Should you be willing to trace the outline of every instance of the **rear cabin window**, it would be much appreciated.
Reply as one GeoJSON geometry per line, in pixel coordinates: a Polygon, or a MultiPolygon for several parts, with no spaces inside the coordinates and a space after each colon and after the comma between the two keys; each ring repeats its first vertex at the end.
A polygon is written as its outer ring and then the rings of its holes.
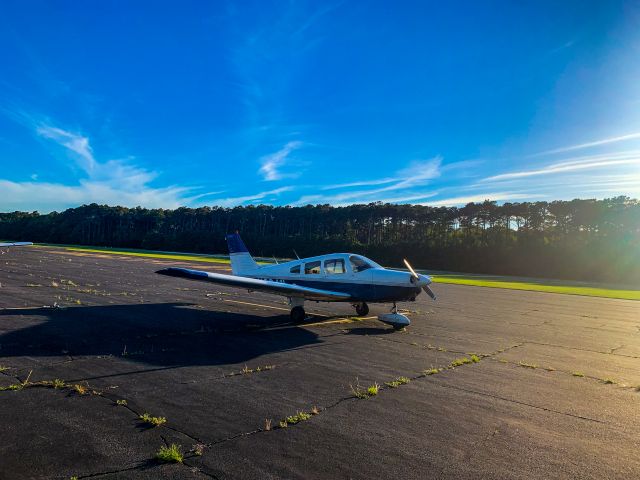
{"type": "Polygon", "coordinates": [[[290,273],[295,274],[299,274],[300,272],[300,265],[296,265],[290,269],[290,273]]]}
{"type": "Polygon", "coordinates": [[[305,264],[305,274],[320,274],[321,272],[321,262],[319,261],[313,261],[315,262],[310,262],[305,264]]]}
{"type": "Polygon", "coordinates": [[[329,260],[325,260],[324,265],[325,272],[328,274],[341,274],[345,273],[345,264],[343,259],[331,259],[329,260]]]}
{"type": "Polygon", "coordinates": [[[371,265],[362,258],[357,256],[351,256],[349,259],[353,272],[358,273],[356,272],[361,272],[370,268],[372,268],[372,265],[371,265]]]}

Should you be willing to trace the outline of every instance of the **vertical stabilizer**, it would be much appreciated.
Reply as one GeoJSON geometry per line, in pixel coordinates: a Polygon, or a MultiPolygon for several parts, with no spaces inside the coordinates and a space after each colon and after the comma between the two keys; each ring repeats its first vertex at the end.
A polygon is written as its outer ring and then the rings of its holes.
{"type": "Polygon", "coordinates": [[[226,235],[229,250],[232,272],[235,275],[244,275],[249,274],[258,269],[259,267],[250,254],[247,248],[238,233],[226,235]]]}

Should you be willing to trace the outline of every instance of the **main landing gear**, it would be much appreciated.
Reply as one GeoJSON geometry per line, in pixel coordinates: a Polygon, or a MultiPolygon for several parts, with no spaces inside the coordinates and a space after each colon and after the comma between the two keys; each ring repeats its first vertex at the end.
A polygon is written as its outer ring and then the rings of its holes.
{"type": "Polygon", "coordinates": [[[352,305],[355,307],[357,315],[361,317],[366,316],[369,312],[369,308],[366,302],[363,302],[352,305]]]}
{"type": "Polygon", "coordinates": [[[304,299],[296,298],[289,298],[289,304],[292,308],[290,314],[290,318],[293,323],[299,323],[303,322],[306,318],[306,313],[304,309],[304,299]]]}
{"type": "Polygon", "coordinates": [[[295,323],[300,323],[304,321],[306,317],[306,313],[303,307],[301,306],[297,306],[293,307],[290,313],[290,317],[292,322],[295,323]]]}

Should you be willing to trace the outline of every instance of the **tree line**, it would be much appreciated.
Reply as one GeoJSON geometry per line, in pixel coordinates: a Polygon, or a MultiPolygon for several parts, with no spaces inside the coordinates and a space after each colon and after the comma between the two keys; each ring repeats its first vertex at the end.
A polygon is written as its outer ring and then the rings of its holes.
{"type": "Polygon", "coordinates": [[[231,208],[213,207],[165,209],[127,208],[93,204],[47,214],[22,212],[0,213],[0,238],[38,242],[208,253],[226,253],[225,233],[239,231],[252,253],[258,256],[294,257],[294,249],[300,257],[340,251],[355,252],[368,256],[385,265],[400,266],[405,257],[417,268],[440,270],[626,283],[640,282],[640,201],[623,196],[610,199],[508,203],[499,205],[495,202],[470,203],[463,207],[438,207],[374,203],[339,207],[320,205],[299,207],[258,205],[231,208]]]}

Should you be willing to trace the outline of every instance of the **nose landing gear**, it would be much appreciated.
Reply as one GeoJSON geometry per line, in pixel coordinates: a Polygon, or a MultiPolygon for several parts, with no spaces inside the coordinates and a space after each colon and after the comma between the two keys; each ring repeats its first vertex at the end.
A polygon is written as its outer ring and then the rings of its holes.
{"type": "Polygon", "coordinates": [[[391,325],[395,330],[400,330],[410,324],[410,320],[404,315],[398,313],[396,304],[394,301],[391,313],[387,314],[379,315],[378,320],[384,323],[391,325]]]}

